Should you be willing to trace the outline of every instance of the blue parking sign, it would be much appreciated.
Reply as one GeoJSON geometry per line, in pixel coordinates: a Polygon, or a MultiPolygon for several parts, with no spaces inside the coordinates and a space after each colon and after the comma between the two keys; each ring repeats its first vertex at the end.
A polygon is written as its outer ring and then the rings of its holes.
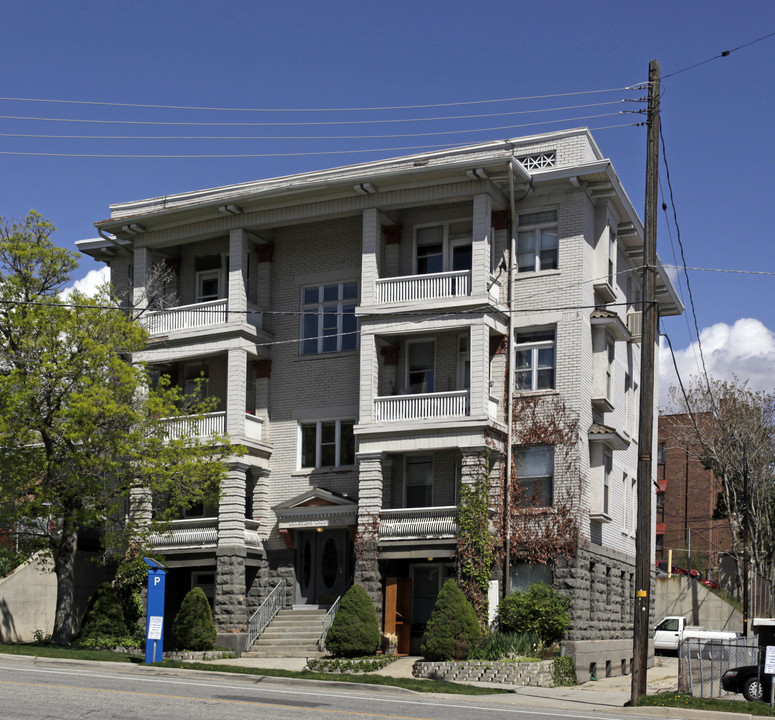
{"type": "Polygon", "coordinates": [[[146,664],[163,661],[163,628],[165,587],[166,571],[163,565],[149,558],[143,558],[149,567],[148,574],[148,584],[146,618],[146,645],[145,660],[146,664]]]}

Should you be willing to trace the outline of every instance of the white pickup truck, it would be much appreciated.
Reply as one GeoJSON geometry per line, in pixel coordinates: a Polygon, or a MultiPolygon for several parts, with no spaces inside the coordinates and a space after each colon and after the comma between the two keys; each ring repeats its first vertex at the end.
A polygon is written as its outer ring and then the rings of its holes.
{"type": "Polygon", "coordinates": [[[714,640],[730,640],[738,637],[738,633],[727,631],[707,631],[701,626],[688,625],[686,619],[681,616],[667,616],[657,624],[654,630],[654,648],[658,651],[677,651],[681,640],[692,638],[709,641],[714,640]]]}

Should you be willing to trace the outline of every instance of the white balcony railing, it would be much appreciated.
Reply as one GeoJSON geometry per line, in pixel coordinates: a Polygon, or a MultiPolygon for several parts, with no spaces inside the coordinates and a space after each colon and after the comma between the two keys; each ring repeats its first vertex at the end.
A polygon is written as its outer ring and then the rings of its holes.
{"type": "Polygon", "coordinates": [[[245,413],[245,426],[244,435],[246,439],[253,440],[259,442],[262,440],[262,430],[263,422],[262,418],[257,417],[253,414],[245,413]]]}
{"type": "Polygon", "coordinates": [[[407,276],[380,279],[376,280],[377,294],[377,303],[399,303],[429,300],[440,298],[460,297],[469,295],[471,290],[471,271],[467,270],[407,276]]]}
{"type": "MultiPolygon", "coordinates": [[[[171,521],[168,529],[164,532],[153,532],[150,537],[150,545],[157,550],[176,550],[197,549],[217,546],[218,537],[218,517],[204,517],[202,518],[190,518],[171,521]]],[[[260,540],[258,532],[259,521],[245,519],[245,547],[260,548],[260,540]]]]}
{"type": "Polygon", "coordinates": [[[458,391],[388,396],[375,398],[375,422],[392,422],[444,418],[454,418],[468,416],[469,399],[469,393],[467,389],[458,391]]]}
{"type": "Polygon", "coordinates": [[[225,411],[221,411],[198,416],[185,416],[167,419],[167,433],[170,438],[175,439],[185,436],[204,438],[225,434],[226,415],[225,411]]]}
{"type": "Polygon", "coordinates": [[[448,539],[457,537],[459,527],[457,520],[457,506],[444,506],[440,507],[420,508],[383,509],[380,513],[379,540],[411,540],[434,539],[448,539]]]}
{"type": "Polygon", "coordinates": [[[169,531],[152,533],[150,537],[150,543],[153,548],[159,550],[174,550],[207,547],[213,547],[217,545],[217,529],[218,521],[216,517],[206,517],[202,518],[192,518],[171,521],[169,531]]]}
{"type": "Polygon", "coordinates": [[[227,299],[220,299],[214,301],[185,305],[148,313],[143,319],[147,331],[152,335],[167,334],[171,332],[225,323],[227,319],[227,299]]]}

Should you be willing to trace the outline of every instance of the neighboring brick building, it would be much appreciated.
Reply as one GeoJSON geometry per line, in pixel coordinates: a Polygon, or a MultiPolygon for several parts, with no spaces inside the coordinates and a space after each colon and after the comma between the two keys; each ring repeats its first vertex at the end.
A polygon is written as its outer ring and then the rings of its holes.
{"type": "MultiPolygon", "coordinates": [[[[520,547],[511,549],[506,592],[542,578],[553,582],[573,600],[569,650],[575,654],[579,676],[627,671],[632,652],[640,338],[640,299],[643,227],[613,168],[584,128],[114,205],[110,219],[96,224],[104,239],[81,241],[78,249],[110,264],[113,283],[142,303],[148,271],[161,262],[174,270],[181,306],[149,316],[150,345],[138,357],[185,389],[204,376],[208,393],[220,399],[220,410],[202,421],[201,435],[225,432],[248,448],[247,454],[230,465],[219,508],[195,508],[155,542],[168,560],[171,607],[191,585],[202,585],[211,597],[221,638],[244,632],[251,613],[284,580],[286,606],[329,605],[353,580],[366,586],[386,624],[400,622],[406,649],[415,649],[442,583],[455,572],[459,486],[475,478],[486,447],[497,479],[513,461],[522,487],[549,524],[561,498],[570,498],[580,538],[573,561],[539,566],[520,563],[520,547]],[[550,441],[537,438],[507,447],[517,426],[530,438],[521,409],[534,397],[545,409],[559,399],[579,429],[565,458],[550,441]]],[[[681,304],[660,264],[657,275],[657,298],[662,316],[682,312],[681,304]]]]}
{"type": "Polygon", "coordinates": [[[721,489],[720,480],[700,460],[702,450],[699,442],[691,442],[691,418],[685,414],[660,415],[658,424],[657,483],[657,526],[656,537],[657,559],[667,559],[669,550],[673,550],[673,562],[684,568],[689,549],[693,558],[692,565],[716,576],[722,564],[722,557],[732,550],[732,537],[728,520],[724,518],[714,519],[718,493],[721,489]]]}

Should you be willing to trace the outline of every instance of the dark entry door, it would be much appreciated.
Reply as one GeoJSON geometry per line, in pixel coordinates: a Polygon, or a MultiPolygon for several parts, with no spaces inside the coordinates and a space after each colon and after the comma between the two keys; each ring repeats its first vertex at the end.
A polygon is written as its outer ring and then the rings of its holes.
{"type": "Polygon", "coordinates": [[[319,531],[314,530],[298,532],[296,568],[297,590],[297,604],[316,605],[330,605],[342,594],[348,585],[349,573],[349,536],[345,529],[319,531]]]}

